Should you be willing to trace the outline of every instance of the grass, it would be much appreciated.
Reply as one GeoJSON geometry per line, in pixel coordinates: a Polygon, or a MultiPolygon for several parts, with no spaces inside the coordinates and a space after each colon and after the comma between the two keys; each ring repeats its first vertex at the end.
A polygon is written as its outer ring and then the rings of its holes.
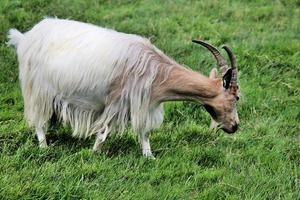
{"type": "Polygon", "coordinates": [[[190,1],[182,0],[170,1],[90,0],[32,0],[28,1],[0,0],[0,175],[0,199],[300,199],[300,72],[300,0],[272,1],[259,0],[239,1],[226,0],[222,1],[190,1]],[[186,102],[165,104],[165,123],[152,133],[151,142],[156,161],[147,160],[142,157],[137,140],[129,129],[123,136],[112,135],[106,142],[102,154],[94,155],[91,151],[94,139],[84,141],[72,138],[70,134],[70,129],[61,127],[50,130],[49,136],[50,148],[43,150],[39,148],[32,130],[28,128],[23,118],[23,104],[18,81],[18,65],[14,50],[5,45],[7,30],[13,27],[26,32],[45,16],[54,16],[87,22],[129,33],[135,33],[150,38],[155,45],[179,62],[206,74],[215,63],[211,55],[202,48],[191,43],[191,38],[203,38],[218,46],[226,42],[232,47],[238,59],[239,67],[239,82],[243,94],[238,106],[241,126],[237,134],[230,136],[221,131],[215,132],[208,129],[209,117],[201,106],[186,102]]]}

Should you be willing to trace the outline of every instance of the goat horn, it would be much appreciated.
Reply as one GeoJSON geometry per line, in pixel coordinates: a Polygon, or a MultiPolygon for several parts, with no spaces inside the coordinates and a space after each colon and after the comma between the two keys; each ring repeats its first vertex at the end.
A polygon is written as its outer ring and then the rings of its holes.
{"type": "Polygon", "coordinates": [[[233,53],[228,46],[224,45],[222,47],[227,53],[229,57],[231,64],[232,72],[231,85],[236,86],[237,84],[237,64],[235,55],[233,53]]]}
{"type": "Polygon", "coordinates": [[[221,70],[223,76],[229,68],[226,62],[226,61],[221,54],[218,49],[217,49],[213,46],[208,43],[201,40],[192,40],[192,42],[199,44],[205,47],[213,54],[217,61],[219,67],[221,70]]]}

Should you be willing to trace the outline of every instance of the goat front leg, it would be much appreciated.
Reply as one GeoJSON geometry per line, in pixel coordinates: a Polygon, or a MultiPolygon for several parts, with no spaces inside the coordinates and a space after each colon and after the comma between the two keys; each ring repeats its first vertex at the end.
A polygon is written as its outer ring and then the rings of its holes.
{"type": "Polygon", "coordinates": [[[39,147],[42,148],[46,148],[48,145],[47,144],[45,132],[43,129],[44,128],[36,128],[36,133],[39,143],[39,147]]]}
{"type": "Polygon", "coordinates": [[[152,153],[151,150],[149,138],[149,132],[142,132],[140,135],[140,141],[142,149],[143,156],[147,157],[145,158],[155,159],[155,158],[152,153]]]}
{"type": "Polygon", "coordinates": [[[110,131],[109,127],[107,125],[101,129],[97,134],[96,136],[96,140],[93,147],[93,151],[95,152],[99,152],[99,150],[100,150],[110,131]]]}

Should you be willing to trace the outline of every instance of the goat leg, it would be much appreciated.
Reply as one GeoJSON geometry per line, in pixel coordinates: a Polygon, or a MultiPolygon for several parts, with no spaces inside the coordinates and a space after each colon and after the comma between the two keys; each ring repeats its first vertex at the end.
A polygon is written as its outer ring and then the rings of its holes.
{"type": "Polygon", "coordinates": [[[96,140],[94,144],[93,149],[94,152],[98,152],[100,150],[110,131],[110,129],[107,125],[105,126],[100,130],[96,136],[96,140]]]}

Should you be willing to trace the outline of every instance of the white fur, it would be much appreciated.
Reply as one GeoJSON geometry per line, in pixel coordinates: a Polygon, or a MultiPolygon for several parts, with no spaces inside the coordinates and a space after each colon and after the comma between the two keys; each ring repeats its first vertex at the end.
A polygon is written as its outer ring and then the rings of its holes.
{"type": "MultiPolygon", "coordinates": [[[[161,64],[172,66],[175,62],[166,56],[146,39],[136,35],[122,33],[89,24],[68,20],[46,18],[37,24],[29,31],[23,34],[13,28],[9,32],[9,44],[16,46],[19,64],[21,88],[25,106],[25,115],[30,125],[39,128],[45,128],[53,113],[57,114],[62,121],[71,124],[74,136],[85,138],[100,132],[104,127],[107,136],[107,126],[112,126],[121,130],[125,128],[130,118],[133,129],[138,133],[144,133],[159,126],[163,119],[163,110],[161,105],[151,105],[150,99],[151,86],[161,64]],[[108,103],[109,86],[117,79],[123,80],[123,86],[120,98],[108,103]]],[[[165,71],[166,77],[171,67],[165,71]]]]}

